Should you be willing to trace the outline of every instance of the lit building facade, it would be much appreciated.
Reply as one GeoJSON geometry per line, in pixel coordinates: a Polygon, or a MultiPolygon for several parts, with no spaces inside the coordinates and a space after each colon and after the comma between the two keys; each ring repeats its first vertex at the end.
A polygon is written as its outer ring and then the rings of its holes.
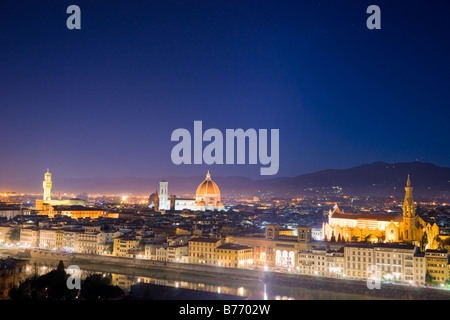
{"type": "Polygon", "coordinates": [[[188,241],[189,263],[200,264],[229,268],[248,268],[253,266],[253,253],[251,247],[233,243],[223,243],[221,239],[215,238],[199,237],[195,237],[188,241]]]}
{"type": "Polygon", "coordinates": [[[8,226],[0,226],[0,244],[3,243],[8,243],[10,240],[10,236],[12,231],[12,227],[8,226]]]}
{"type": "Polygon", "coordinates": [[[231,241],[252,248],[253,260],[254,264],[259,267],[267,267],[287,269],[287,270],[292,269],[298,266],[298,253],[307,250],[311,241],[311,227],[297,227],[296,231],[297,235],[293,235],[293,230],[288,230],[280,232],[280,227],[277,225],[265,225],[265,235],[259,236],[235,236],[229,237],[231,241]]]}
{"type": "Polygon", "coordinates": [[[366,280],[375,273],[381,280],[412,284],[425,284],[425,280],[426,268],[424,255],[421,254],[417,246],[407,243],[384,243],[374,244],[355,243],[351,244],[346,244],[344,248],[345,268],[345,274],[347,278],[366,280]]]}
{"type": "Polygon", "coordinates": [[[57,248],[56,242],[57,235],[56,237],[57,230],[53,229],[40,229],[39,236],[39,248],[49,250],[56,250],[57,248]]]}
{"type": "Polygon", "coordinates": [[[224,243],[216,248],[215,251],[216,263],[215,261],[216,266],[222,267],[235,268],[247,268],[252,267],[253,263],[253,257],[252,248],[250,247],[237,244],[224,243]]]}
{"type": "Polygon", "coordinates": [[[329,241],[334,238],[335,240],[341,239],[347,242],[352,241],[367,242],[408,242],[421,247],[424,234],[426,233],[429,240],[425,247],[429,249],[436,249],[438,245],[436,238],[439,234],[439,227],[434,223],[427,223],[420,217],[415,214],[415,204],[413,199],[411,182],[408,175],[407,183],[405,190],[405,197],[403,203],[403,215],[374,214],[365,214],[343,213],[336,205],[328,217],[328,223],[324,224],[323,228],[324,232],[324,237],[329,241]]]}
{"type": "Polygon", "coordinates": [[[113,248],[113,256],[124,257],[133,257],[130,253],[130,251],[137,249],[139,244],[139,240],[136,238],[132,236],[127,235],[123,235],[114,239],[113,248]]]}
{"type": "Polygon", "coordinates": [[[39,229],[35,228],[21,228],[20,231],[20,244],[23,246],[28,247],[35,248],[39,247],[39,240],[40,238],[39,233],[39,229]]]}
{"type": "Polygon", "coordinates": [[[5,205],[1,203],[0,204],[0,218],[5,218],[8,220],[10,220],[17,216],[21,215],[30,215],[31,211],[31,210],[27,208],[23,208],[22,209],[20,205],[13,204],[15,205],[5,205]]]}
{"type": "Polygon", "coordinates": [[[177,245],[173,246],[168,246],[167,249],[167,253],[166,258],[167,262],[186,263],[188,263],[189,248],[188,245],[177,245]]]}
{"type": "Polygon", "coordinates": [[[63,251],[68,252],[75,252],[78,246],[76,243],[77,235],[79,233],[83,231],[65,230],[64,229],[63,236],[63,251]]]}
{"type": "Polygon", "coordinates": [[[298,265],[296,269],[299,274],[306,275],[321,276],[328,277],[341,278],[345,277],[345,265],[344,250],[327,250],[324,248],[319,248],[300,252],[298,255],[298,265]]]}
{"type": "Polygon", "coordinates": [[[75,234],[75,252],[79,253],[88,254],[98,254],[98,232],[80,232],[75,234]]]}
{"type": "Polygon", "coordinates": [[[51,207],[47,214],[51,219],[56,215],[68,216],[69,217],[77,220],[80,219],[84,219],[88,218],[92,220],[97,219],[101,217],[115,218],[118,216],[113,214],[109,214],[106,210],[102,210],[88,207],[75,205],[67,206],[62,206],[56,205],[51,207]]]}
{"type": "Polygon", "coordinates": [[[447,270],[448,268],[448,252],[445,248],[440,250],[425,250],[426,267],[427,271],[431,277],[432,282],[445,283],[449,279],[447,270]]]}
{"type": "Polygon", "coordinates": [[[217,238],[195,237],[188,241],[189,253],[189,263],[196,264],[216,265],[216,261],[215,252],[216,248],[222,244],[222,240],[217,238]]]}

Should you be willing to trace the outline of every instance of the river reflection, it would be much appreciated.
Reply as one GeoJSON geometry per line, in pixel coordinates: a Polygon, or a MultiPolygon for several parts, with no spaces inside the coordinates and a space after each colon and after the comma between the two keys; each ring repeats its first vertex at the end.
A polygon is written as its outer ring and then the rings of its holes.
{"type": "MultiPolygon", "coordinates": [[[[108,272],[105,265],[101,271],[97,265],[95,270],[90,270],[90,266],[80,266],[82,280],[93,274],[100,274],[111,277],[113,285],[119,286],[125,293],[129,293],[132,285],[139,283],[144,283],[211,292],[248,298],[254,300],[315,300],[320,299],[324,300],[335,299],[339,300],[346,299],[366,299],[367,297],[344,293],[332,292],[287,286],[278,285],[255,280],[239,281],[228,281],[217,279],[204,279],[200,276],[183,276],[183,279],[176,275],[170,275],[166,274],[157,276],[145,274],[149,272],[134,270],[129,274],[114,272],[108,272]]],[[[57,268],[58,262],[50,261],[41,262],[39,261],[30,261],[27,265],[26,270],[27,276],[38,275],[42,275],[57,268]]],[[[70,265],[65,265],[66,268],[70,265]]]]}

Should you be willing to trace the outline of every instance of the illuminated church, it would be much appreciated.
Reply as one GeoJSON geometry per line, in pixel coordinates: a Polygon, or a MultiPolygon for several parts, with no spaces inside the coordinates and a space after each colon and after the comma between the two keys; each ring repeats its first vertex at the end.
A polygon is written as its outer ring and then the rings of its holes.
{"type": "Polygon", "coordinates": [[[168,196],[168,181],[160,181],[160,189],[150,196],[149,200],[150,206],[158,209],[159,210],[190,210],[194,211],[217,210],[221,211],[224,210],[224,206],[221,200],[220,190],[216,183],[211,178],[209,171],[208,170],[205,180],[197,187],[195,198],[176,198],[174,195],[168,196]]]}
{"type": "Polygon", "coordinates": [[[436,249],[438,245],[436,238],[439,234],[439,228],[434,222],[431,224],[426,222],[419,216],[415,214],[415,204],[413,198],[410,177],[408,176],[405,196],[403,204],[403,214],[395,214],[391,215],[385,214],[365,214],[345,213],[340,210],[337,205],[334,208],[328,215],[328,223],[325,223],[323,227],[324,235],[327,240],[358,241],[383,242],[408,242],[422,247],[425,232],[427,241],[424,245],[424,249],[436,249]]]}

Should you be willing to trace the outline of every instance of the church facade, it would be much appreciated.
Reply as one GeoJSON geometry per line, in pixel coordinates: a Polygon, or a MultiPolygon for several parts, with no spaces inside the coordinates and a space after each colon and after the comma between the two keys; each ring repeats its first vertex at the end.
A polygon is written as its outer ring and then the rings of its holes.
{"type": "Polygon", "coordinates": [[[415,204],[413,199],[411,181],[409,176],[408,176],[403,205],[403,213],[390,215],[388,214],[365,214],[345,213],[340,210],[337,205],[334,208],[328,215],[328,222],[324,224],[323,229],[326,240],[353,242],[407,242],[416,245],[420,248],[427,249],[436,249],[438,246],[437,236],[439,235],[439,227],[434,223],[428,223],[415,213],[415,204]]]}

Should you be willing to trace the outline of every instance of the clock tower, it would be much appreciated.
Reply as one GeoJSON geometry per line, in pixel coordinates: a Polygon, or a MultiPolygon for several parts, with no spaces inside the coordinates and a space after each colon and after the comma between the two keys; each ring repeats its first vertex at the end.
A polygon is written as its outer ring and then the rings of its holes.
{"type": "Polygon", "coordinates": [[[43,190],[44,188],[43,199],[45,201],[50,201],[51,199],[51,192],[52,184],[51,177],[51,173],[49,173],[49,169],[47,169],[47,171],[45,174],[44,180],[43,183],[43,190]]]}

